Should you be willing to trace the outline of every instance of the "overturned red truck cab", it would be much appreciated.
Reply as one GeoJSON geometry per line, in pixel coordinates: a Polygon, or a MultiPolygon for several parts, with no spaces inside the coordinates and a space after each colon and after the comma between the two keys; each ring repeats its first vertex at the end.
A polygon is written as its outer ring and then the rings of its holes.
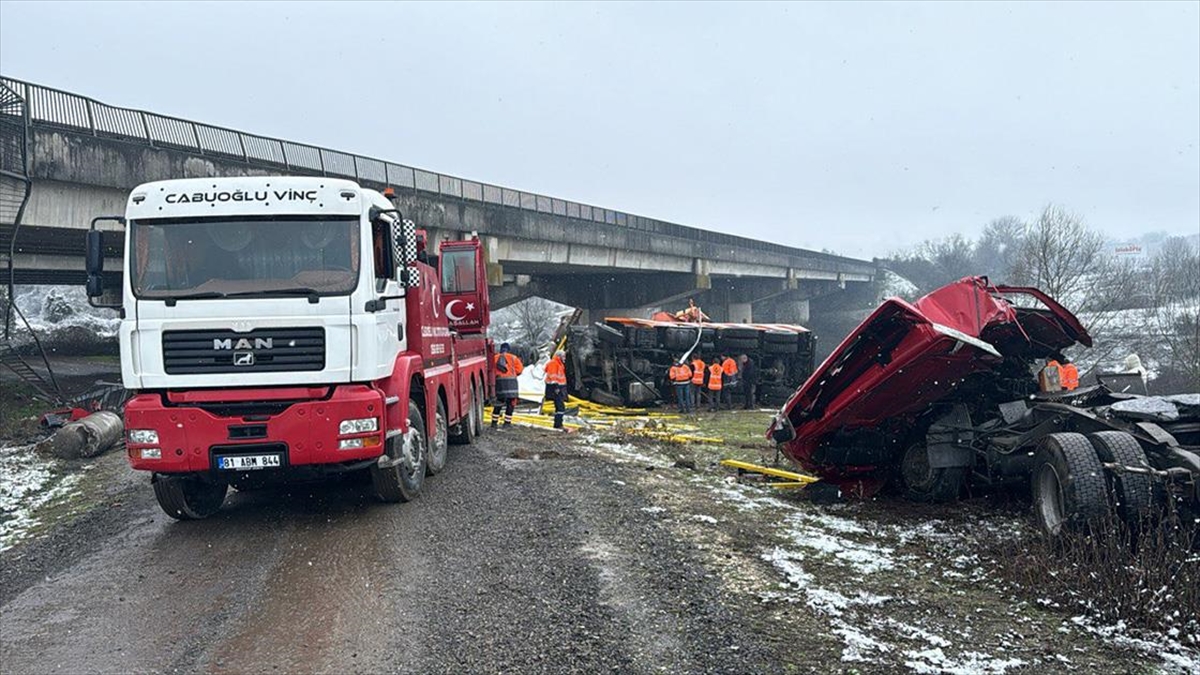
{"type": "Polygon", "coordinates": [[[1049,361],[1067,362],[1062,351],[1075,345],[1092,346],[1092,338],[1072,313],[1037,288],[992,285],[985,277],[968,277],[936,290],[912,303],[896,298],[888,299],[845,339],[784,405],[767,432],[794,463],[839,487],[843,494],[866,497],[893,483],[914,499],[942,501],[956,499],[965,487],[1029,483],[1037,521],[1049,535],[1113,515],[1132,521],[1147,517],[1167,502],[1194,512],[1200,502],[1200,393],[1156,398],[1117,391],[1101,382],[1071,390],[1040,386],[1038,375],[1049,361]]]}

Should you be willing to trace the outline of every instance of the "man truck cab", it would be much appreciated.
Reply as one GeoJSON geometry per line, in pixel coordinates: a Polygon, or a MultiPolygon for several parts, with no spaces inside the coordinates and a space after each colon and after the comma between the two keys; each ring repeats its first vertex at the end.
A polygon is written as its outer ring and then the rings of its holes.
{"type": "MultiPolygon", "coordinates": [[[[417,260],[417,231],[382,194],[341,179],[278,176],[174,180],[143,184],[131,192],[123,221],[126,228],[121,303],[120,345],[123,384],[134,393],[125,408],[128,458],[134,469],[150,471],[158,500],[167,513],[181,519],[205,517],[219,509],[229,485],[253,485],[279,475],[370,471],[377,494],[386,501],[407,501],[418,494],[426,474],[442,470],[450,437],[469,443],[482,428],[478,413],[488,392],[486,310],[460,326],[453,326],[441,298],[439,269],[417,260]]],[[[94,223],[88,238],[88,293],[95,305],[102,295],[100,239],[94,223]]],[[[473,238],[448,247],[471,254],[477,280],[483,272],[479,241],[473,238]]],[[[474,305],[487,307],[487,286],[475,284],[474,305]]]]}

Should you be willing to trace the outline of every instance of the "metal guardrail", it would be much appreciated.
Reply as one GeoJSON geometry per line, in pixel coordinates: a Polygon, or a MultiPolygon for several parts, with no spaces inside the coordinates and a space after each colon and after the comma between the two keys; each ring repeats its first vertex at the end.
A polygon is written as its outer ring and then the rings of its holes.
{"type": "Polygon", "coordinates": [[[666,222],[595,206],[507,188],[376,159],[299,143],[266,137],[148,112],[111,106],[83,96],[2,76],[0,81],[23,97],[29,106],[29,124],[81,131],[97,137],[145,143],[152,147],[175,149],[244,162],[251,165],[354,179],[359,183],[401,187],[473,201],[624,227],[656,234],[791,256],[868,266],[870,262],[666,222]]]}

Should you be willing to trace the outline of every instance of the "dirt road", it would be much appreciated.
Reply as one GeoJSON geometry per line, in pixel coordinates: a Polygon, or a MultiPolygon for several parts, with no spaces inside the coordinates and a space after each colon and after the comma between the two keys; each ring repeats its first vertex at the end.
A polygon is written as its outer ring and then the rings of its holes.
{"type": "Polygon", "coordinates": [[[721,599],[696,556],[639,512],[640,496],[613,483],[614,465],[595,463],[567,478],[554,463],[507,459],[508,451],[533,432],[513,431],[509,437],[458,449],[451,468],[427,482],[425,494],[414,503],[394,507],[375,503],[365,486],[339,485],[232,495],[218,517],[195,523],[175,523],[160,514],[143,484],[121,508],[129,525],[103,540],[80,541],[69,567],[14,596],[0,611],[0,659],[6,672],[463,672],[666,671],[727,672],[772,669],[770,652],[758,643],[751,626],[721,599]]]}
{"type": "Polygon", "coordinates": [[[915,529],[890,522],[886,507],[817,507],[727,482],[719,469],[680,469],[653,448],[526,429],[490,433],[474,446],[452,448],[451,463],[413,504],[377,504],[366,486],[349,483],[232,494],[218,517],[179,524],[160,514],[143,476],[119,478],[101,506],[63,534],[7,552],[0,600],[0,670],[6,673],[157,672],[647,673],[928,672],[1152,672],[1170,661],[1099,638],[1052,610],[1017,601],[979,574],[955,526],[1002,534],[1012,522],[926,521],[915,529]]]}

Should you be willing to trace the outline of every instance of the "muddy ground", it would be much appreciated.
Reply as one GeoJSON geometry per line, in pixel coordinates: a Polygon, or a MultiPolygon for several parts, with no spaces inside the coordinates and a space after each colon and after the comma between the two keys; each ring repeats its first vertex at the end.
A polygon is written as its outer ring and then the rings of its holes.
{"type": "Polygon", "coordinates": [[[114,453],[90,465],[71,500],[83,505],[0,553],[0,664],[4,673],[81,672],[485,672],[856,673],[1188,672],[1200,663],[1178,635],[1142,640],[1010,587],[996,571],[1008,543],[1031,535],[1021,502],[994,498],[970,500],[953,509],[923,507],[887,500],[818,506],[799,494],[739,483],[714,460],[728,454],[754,459],[759,450],[751,430],[764,427],[769,412],[739,412],[706,421],[711,427],[737,430],[726,446],[678,446],[594,431],[563,435],[531,428],[491,431],[472,446],[452,446],[451,462],[412,504],[386,505],[375,502],[367,484],[354,480],[229,495],[223,511],[205,522],[178,523],[160,514],[145,477],[131,473],[114,453]]]}

